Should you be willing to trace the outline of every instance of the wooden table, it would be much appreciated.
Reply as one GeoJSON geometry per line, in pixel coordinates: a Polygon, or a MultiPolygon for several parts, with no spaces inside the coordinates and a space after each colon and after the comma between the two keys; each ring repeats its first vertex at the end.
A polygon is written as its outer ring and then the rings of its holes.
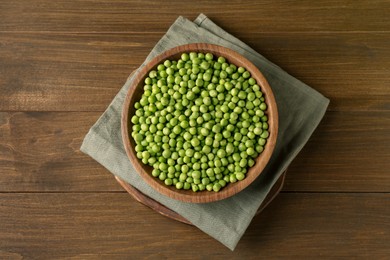
{"type": "Polygon", "coordinates": [[[88,258],[218,258],[308,258],[351,257],[377,259],[390,258],[390,1],[255,1],[251,4],[244,1],[172,1],[165,3],[157,1],[99,1],[1,0],[0,8],[0,258],[52,259],[61,257],[88,258]],[[327,114],[314,135],[290,167],[283,191],[269,207],[254,219],[234,252],[195,228],[166,218],[133,200],[118,184],[109,172],[79,150],[83,137],[109,104],[124,83],[129,73],[140,65],[150,50],[179,15],[194,19],[202,11],[225,29],[238,37],[291,74],[305,82],[331,99],[327,114]]]}

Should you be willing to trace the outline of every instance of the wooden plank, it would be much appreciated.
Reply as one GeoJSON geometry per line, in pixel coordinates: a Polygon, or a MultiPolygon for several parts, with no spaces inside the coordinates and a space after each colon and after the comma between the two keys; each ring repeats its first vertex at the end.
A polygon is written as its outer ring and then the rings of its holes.
{"type": "MultiPolygon", "coordinates": [[[[100,112],[32,112],[26,113],[19,112],[15,113],[0,113],[0,167],[3,171],[0,175],[0,191],[117,191],[122,189],[115,182],[111,174],[96,162],[79,151],[83,138],[93,124],[100,116],[100,112]]],[[[389,112],[328,112],[309,142],[289,168],[285,186],[285,191],[313,191],[390,192],[389,158],[390,154],[390,121],[389,112]]]]}
{"type": "Polygon", "coordinates": [[[88,191],[121,190],[111,174],[103,167],[91,158],[81,153],[79,149],[83,139],[89,129],[99,117],[99,113],[42,113],[38,112],[20,113],[3,113],[0,116],[0,167],[1,171],[0,178],[0,191],[88,191]]]}
{"type": "Polygon", "coordinates": [[[388,18],[389,2],[384,0],[366,1],[329,0],[312,2],[307,0],[290,2],[269,0],[258,2],[248,3],[237,0],[227,2],[222,0],[214,1],[181,1],[177,0],[162,3],[158,1],[126,1],[122,0],[104,1],[89,1],[83,0],[71,1],[61,0],[57,1],[41,0],[36,1],[32,4],[26,0],[18,1],[6,0],[0,2],[1,18],[0,31],[42,31],[99,32],[164,32],[180,14],[193,20],[200,12],[205,12],[212,19],[225,28],[232,32],[238,32],[243,30],[268,32],[315,31],[385,31],[390,29],[390,22],[388,18]]]}
{"type": "Polygon", "coordinates": [[[100,194],[0,194],[0,257],[55,259],[63,257],[86,258],[106,257],[111,258],[119,257],[126,258],[130,256],[135,259],[152,258],[170,258],[187,259],[200,258],[257,259],[260,255],[266,259],[281,257],[314,259],[319,256],[327,258],[360,258],[385,259],[390,253],[388,242],[390,238],[390,194],[282,194],[261,214],[256,217],[233,252],[196,228],[166,218],[136,202],[127,195],[122,193],[100,194]]]}
{"type": "Polygon", "coordinates": [[[390,114],[387,112],[363,113],[341,112],[339,113],[328,113],[310,140],[297,157],[289,168],[285,184],[284,190],[293,191],[315,191],[334,192],[338,191],[353,192],[361,191],[390,192],[390,179],[389,174],[390,164],[389,160],[390,156],[390,114]]]}
{"type": "MultiPolygon", "coordinates": [[[[24,34],[0,33],[0,84],[0,111],[104,111],[124,83],[131,71],[138,67],[162,35],[162,33],[150,34],[137,33],[127,34],[57,34],[35,33],[24,34]]],[[[390,33],[307,33],[286,34],[282,33],[245,33],[237,34],[255,49],[290,73],[331,99],[330,110],[343,111],[390,110],[390,94],[388,90],[390,83],[390,51],[387,45],[390,40],[390,33]]]]}
{"type": "Polygon", "coordinates": [[[141,51],[142,47],[147,45],[152,46],[157,40],[156,36],[143,39],[141,35],[136,37],[121,35],[111,36],[107,33],[104,37],[97,35],[71,35],[63,34],[59,35],[33,34],[22,35],[16,34],[0,34],[0,45],[6,46],[0,49],[0,56],[2,61],[0,67],[0,110],[8,110],[18,111],[22,110],[33,111],[49,110],[54,111],[95,111],[93,110],[104,111],[126,80],[131,71],[142,63],[141,51]],[[134,53],[137,58],[133,57],[134,53]]]}

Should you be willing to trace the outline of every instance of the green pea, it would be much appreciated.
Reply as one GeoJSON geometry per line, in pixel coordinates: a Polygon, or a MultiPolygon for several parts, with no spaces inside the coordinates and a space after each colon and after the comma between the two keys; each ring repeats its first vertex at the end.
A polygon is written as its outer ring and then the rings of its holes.
{"type": "Polygon", "coordinates": [[[246,71],[242,74],[243,76],[243,78],[249,78],[251,76],[249,72],[247,71],[246,71]]]}
{"type": "Polygon", "coordinates": [[[171,186],[173,183],[172,179],[168,178],[166,179],[165,179],[164,183],[166,184],[164,185],[171,186]]]}
{"type": "Polygon", "coordinates": [[[248,147],[246,151],[246,153],[250,156],[254,154],[255,152],[254,148],[252,147],[248,147]]]}
{"type": "Polygon", "coordinates": [[[208,62],[209,61],[213,60],[213,54],[209,53],[208,52],[205,56],[205,58],[208,62]]]}
{"type": "Polygon", "coordinates": [[[215,183],[212,188],[214,190],[212,191],[218,192],[222,187],[220,183],[215,183]]]}
{"type": "Polygon", "coordinates": [[[152,174],[153,177],[158,177],[160,175],[161,171],[158,169],[153,169],[152,174]]]}
{"type": "Polygon", "coordinates": [[[187,182],[185,182],[183,186],[183,187],[185,190],[189,190],[191,188],[191,184],[187,182]]]}
{"type": "Polygon", "coordinates": [[[213,189],[213,184],[211,183],[206,185],[206,190],[208,191],[212,191],[213,189]]]}
{"type": "Polygon", "coordinates": [[[217,153],[217,156],[220,158],[224,158],[226,155],[226,151],[222,149],[219,149],[217,153]]]}
{"type": "Polygon", "coordinates": [[[239,180],[240,181],[244,179],[245,177],[245,175],[243,173],[239,172],[235,174],[235,175],[238,181],[239,180]]]}
{"type": "Polygon", "coordinates": [[[179,190],[182,189],[184,185],[183,186],[183,182],[177,182],[175,186],[177,190],[178,188],[179,190]]]}
{"type": "Polygon", "coordinates": [[[195,179],[200,179],[201,175],[200,171],[193,171],[192,174],[192,178],[195,179]]]}
{"type": "Polygon", "coordinates": [[[226,153],[228,154],[232,154],[234,151],[234,145],[230,143],[228,143],[226,147],[226,153]]]}
{"type": "Polygon", "coordinates": [[[159,178],[162,182],[163,181],[167,178],[166,173],[162,171],[159,176],[159,178]]]}
{"type": "Polygon", "coordinates": [[[221,188],[226,186],[226,184],[227,184],[225,180],[221,179],[223,180],[219,180],[218,184],[220,184],[221,188]]]}
{"type": "Polygon", "coordinates": [[[266,130],[264,130],[260,136],[261,138],[265,139],[269,137],[269,132],[266,130]]]}

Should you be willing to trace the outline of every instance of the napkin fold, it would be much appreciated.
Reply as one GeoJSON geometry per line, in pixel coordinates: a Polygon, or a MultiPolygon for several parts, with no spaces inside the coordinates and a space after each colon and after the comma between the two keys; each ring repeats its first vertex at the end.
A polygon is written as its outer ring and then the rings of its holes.
{"type": "Polygon", "coordinates": [[[157,192],[144,182],[134,169],[127,156],[122,143],[121,130],[121,112],[124,99],[133,79],[131,76],[104,113],[88,132],[81,147],[81,151],[92,157],[115,175],[123,179],[148,196],[180,214],[200,229],[233,250],[249,225],[257,210],[274,184],[283,172],[303,147],[323,117],[329,102],[326,97],[290,75],[255,51],[247,45],[218,26],[202,13],[192,22],[180,16],[176,20],[147,57],[141,67],[155,56],[168,49],[184,44],[202,42],[220,45],[231,49],[243,55],[258,67],[268,81],[274,93],[278,108],[279,116],[279,130],[276,145],[272,156],[263,173],[247,188],[234,196],[221,201],[203,204],[186,203],[171,199],[157,192]]]}

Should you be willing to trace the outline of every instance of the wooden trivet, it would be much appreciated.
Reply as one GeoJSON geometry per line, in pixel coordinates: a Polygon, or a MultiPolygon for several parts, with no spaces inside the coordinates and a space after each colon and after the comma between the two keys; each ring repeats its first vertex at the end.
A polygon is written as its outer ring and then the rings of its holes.
{"type": "MultiPolygon", "coordinates": [[[[147,206],[157,212],[167,217],[186,224],[192,225],[193,224],[174,211],[168,208],[139,191],[135,188],[123,180],[118,177],[115,177],[119,183],[134,199],[143,204],[147,206]]],[[[277,195],[281,190],[283,186],[285,177],[287,169],[280,177],[274,185],[257,211],[256,215],[260,213],[277,195]]]]}

